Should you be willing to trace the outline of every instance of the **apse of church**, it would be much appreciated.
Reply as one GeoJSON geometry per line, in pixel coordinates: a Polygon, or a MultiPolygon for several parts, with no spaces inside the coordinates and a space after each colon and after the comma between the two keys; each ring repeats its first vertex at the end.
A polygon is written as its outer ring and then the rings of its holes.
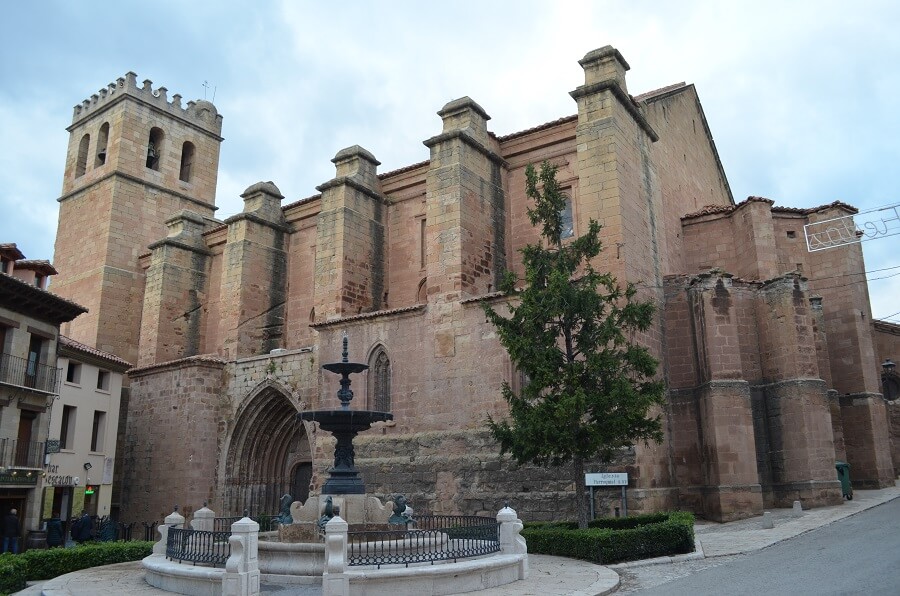
{"type": "MultiPolygon", "coordinates": [[[[637,286],[660,306],[656,325],[640,338],[661,361],[669,388],[664,443],[627,449],[605,469],[630,472],[629,510],[688,508],[713,519],[736,519],[799,498],[814,506],[841,500],[832,462],[846,456],[860,482],[882,487],[894,477],[870,327],[847,315],[853,308],[872,318],[857,288],[832,288],[825,278],[864,271],[859,247],[845,247],[840,260],[807,253],[796,235],[805,223],[856,211],[841,202],[815,209],[782,208],[758,197],[735,203],[695,87],[682,83],[632,97],[625,80],[629,64],[608,45],[583,57],[584,83],[571,92],[577,113],[503,137],[490,132],[488,111],[468,96],[449,102],[438,113],[442,128],[424,141],[429,159],[382,174],[371,150],[355,145],[336,152],[334,177],[317,186],[317,194],[289,203],[272,181],[249,185],[241,213],[217,220],[213,201],[222,119],[208,102],[169,102],[164,89],[138,88],[131,73],[74,114],[57,243],[62,293],[80,292],[94,317],[69,332],[76,340],[95,339],[107,350],[139,362],[130,373],[131,390],[123,449],[122,519],[152,519],[170,513],[174,494],[189,510],[207,501],[215,511],[273,513],[285,491],[298,499],[318,490],[331,460],[331,439],[294,415],[300,411],[336,406],[334,382],[319,367],[340,355],[342,334],[349,335],[351,359],[371,366],[352,385],[360,408],[388,410],[395,416],[357,439],[356,461],[372,494],[403,493],[418,512],[490,514],[509,500],[525,519],[551,519],[572,489],[567,470],[513,466],[485,431],[485,418],[505,414],[500,384],[517,377],[480,305],[484,299],[503,304],[495,289],[506,268],[521,273],[519,250],[540,236],[528,221],[523,172],[528,164],[550,160],[566,193],[574,236],[583,232],[591,218],[600,221],[605,248],[596,265],[637,286]],[[81,160],[95,151],[105,130],[103,160],[81,160]],[[80,240],[71,228],[80,216],[85,219],[80,240]],[[75,262],[87,263],[85,275],[76,274],[75,262]]],[[[614,498],[599,496],[598,511],[612,510],[614,498]]]]}

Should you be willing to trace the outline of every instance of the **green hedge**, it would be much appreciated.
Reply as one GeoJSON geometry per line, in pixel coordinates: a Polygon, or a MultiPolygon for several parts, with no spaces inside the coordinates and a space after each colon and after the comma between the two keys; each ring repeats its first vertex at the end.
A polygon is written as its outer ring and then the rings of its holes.
{"type": "Polygon", "coordinates": [[[0,595],[24,589],[26,580],[35,581],[51,579],[60,575],[87,568],[116,563],[140,560],[151,554],[153,542],[131,541],[123,542],[90,543],[71,548],[34,549],[18,555],[8,553],[0,555],[0,595]]]}
{"type": "Polygon", "coordinates": [[[626,518],[595,520],[590,528],[580,531],[573,522],[538,524],[528,524],[522,531],[530,553],[562,556],[586,560],[597,563],[606,564],[693,552],[694,548],[693,515],[687,512],[675,512],[645,516],[635,516],[635,521],[628,523],[618,521],[626,518]]]}
{"type": "MultiPolygon", "coordinates": [[[[601,518],[589,521],[589,528],[605,528],[618,530],[635,528],[644,525],[660,523],[669,519],[670,513],[666,512],[642,514],[627,517],[613,518],[601,518]]],[[[577,522],[571,521],[559,521],[555,522],[525,522],[524,528],[544,528],[577,529],[577,522]]]]}

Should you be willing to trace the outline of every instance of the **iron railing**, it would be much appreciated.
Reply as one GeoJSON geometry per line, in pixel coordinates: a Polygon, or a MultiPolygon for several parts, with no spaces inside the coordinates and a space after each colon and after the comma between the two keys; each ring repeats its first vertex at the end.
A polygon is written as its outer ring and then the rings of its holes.
{"type": "MultiPolygon", "coordinates": [[[[267,514],[263,515],[248,516],[260,525],[260,532],[272,531],[277,529],[279,515],[274,515],[267,514]]],[[[231,516],[229,517],[215,517],[213,527],[215,531],[230,531],[231,525],[246,516],[231,516]]]]}
{"type": "MultiPolygon", "coordinates": [[[[158,522],[120,522],[108,516],[91,516],[92,524],[92,534],[95,540],[106,542],[119,541],[156,541],[158,522]]],[[[74,518],[64,523],[68,536],[68,529],[78,518],[74,518]]],[[[43,521],[49,521],[49,517],[43,521]]]]}
{"type": "Polygon", "coordinates": [[[179,562],[188,561],[196,564],[214,566],[224,566],[230,554],[230,548],[229,539],[231,535],[231,531],[206,531],[169,527],[166,550],[166,557],[170,560],[179,562]]]}
{"type": "Polygon", "coordinates": [[[24,387],[52,394],[58,394],[59,388],[59,369],[49,366],[32,362],[26,359],[13,356],[4,352],[0,357],[0,383],[24,387]]]}
{"type": "Polygon", "coordinates": [[[348,532],[348,566],[407,565],[417,563],[433,563],[437,561],[462,559],[500,552],[499,523],[494,518],[474,516],[422,516],[416,518],[409,530],[397,530],[348,532]]]}
{"type": "Polygon", "coordinates": [[[0,467],[7,468],[30,468],[39,469],[43,467],[44,446],[44,442],[30,441],[22,441],[10,438],[0,438],[0,467]]]}

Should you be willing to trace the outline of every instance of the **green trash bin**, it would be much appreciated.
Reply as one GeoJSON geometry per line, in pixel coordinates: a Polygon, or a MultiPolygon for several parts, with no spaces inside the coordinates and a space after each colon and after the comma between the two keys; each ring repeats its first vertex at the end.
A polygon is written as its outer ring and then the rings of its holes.
{"type": "Polygon", "coordinates": [[[850,464],[845,462],[837,461],[835,465],[837,472],[838,478],[841,484],[842,495],[848,500],[853,500],[853,492],[850,477],[850,464]]]}

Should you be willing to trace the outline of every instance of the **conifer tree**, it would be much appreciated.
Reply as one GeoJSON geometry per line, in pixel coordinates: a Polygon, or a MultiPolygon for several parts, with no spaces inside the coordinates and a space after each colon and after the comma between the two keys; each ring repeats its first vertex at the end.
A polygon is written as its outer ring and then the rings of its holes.
{"type": "Polygon", "coordinates": [[[600,224],[592,219],[585,234],[570,240],[562,238],[563,217],[566,199],[556,180],[556,168],[544,161],[538,173],[532,164],[526,169],[526,193],[534,205],[527,210],[531,223],[541,229],[541,241],[523,248],[524,288],[517,289],[520,279],[509,271],[499,287],[508,297],[509,316],[502,316],[487,304],[485,310],[514,366],[525,376],[518,393],[506,382],[501,389],[509,407],[509,418],[488,418],[488,424],[503,453],[509,453],[519,463],[560,466],[569,464],[576,491],[579,528],[588,526],[588,504],[584,487],[585,463],[590,460],[610,461],[619,450],[640,441],[662,440],[660,417],[649,417],[651,406],[663,403],[664,383],[655,379],[657,363],[647,349],[633,341],[634,332],[649,329],[656,308],[652,302],[638,300],[632,283],[622,288],[610,273],[597,273],[590,263],[601,251],[600,224]]]}

